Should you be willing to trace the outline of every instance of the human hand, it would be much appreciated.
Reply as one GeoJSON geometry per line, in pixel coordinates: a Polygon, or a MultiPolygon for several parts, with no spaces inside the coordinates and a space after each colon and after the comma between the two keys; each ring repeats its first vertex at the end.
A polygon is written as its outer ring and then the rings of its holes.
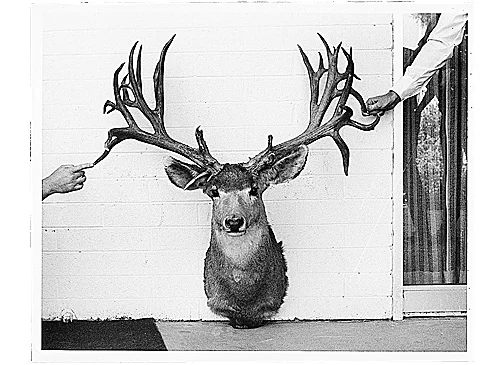
{"type": "Polygon", "coordinates": [[[95,165],[91,163],[84,163],[86,164],[74,165],[62,165],[42,181],[42,200],[54,193],[66,193],[82,189],[86,179],[84,170],[95,165]]]}
{"type": "Polygon", "coordinates": [[[383,95],[377,96],[367,99],[366,105],[367,109],[367,114],[372,115],[382,115],[386,111],[393,109],[401,100],[401,99],[397,93],[391,90],[383,95]]]}

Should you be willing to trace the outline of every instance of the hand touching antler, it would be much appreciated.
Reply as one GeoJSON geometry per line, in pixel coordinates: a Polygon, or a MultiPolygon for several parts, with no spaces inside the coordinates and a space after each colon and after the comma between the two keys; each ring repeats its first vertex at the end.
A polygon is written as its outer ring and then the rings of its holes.
{"type": "Polygon", "coordinates": [[[340,44],[332,51],[324,38],[318,34],[326,49],[328,65],[326,69],[320,52],[318,69],[314,71],[307,56],[299,45],[298,47],[309,75],[311,97],[310,102],[310,119],[307,127],[303,133],[287,141],[274,146],[272,145],[273,135],[269,135],[267,148],[252,158],[244,165],[249,169],[257,171],[289,154],[302,145],[308,145],[324,137],[331,137],[340,149],[343,159],[344,173],[348,176],[349,156],[349,148],[338,132],[345,126],[351,126],[364,131],[373,130],[380,120],[380,116],[376,116],[375,120],[369,124],[362,124],[351,119],[353,115],[352,109],[346,105],[349,96],[353,96],[360,104],[362,113],[366,113],[366,106],[361,95],[352,88],[353,79],[358,78],[354,72],[354,63],[352,57],[352,49],[348,52],[340,44]],[[347,66],[344,72],[339,71],[337,65],[340,48],[347,60],[347,66]],[[323,120],[326,112],[335,98],[339,98],[331,119],[323,120]],[[327,73],[326,84],[320,99],[319,96],[319,86],[320,80],[325,73],[327,73]],[[338,87],[343,81],[344,85],[341,89],[338,87]]]}

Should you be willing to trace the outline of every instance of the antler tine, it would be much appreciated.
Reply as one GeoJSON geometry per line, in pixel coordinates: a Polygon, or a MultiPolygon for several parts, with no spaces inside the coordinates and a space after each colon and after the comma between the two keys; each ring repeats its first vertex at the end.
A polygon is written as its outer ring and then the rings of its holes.
{"type": "Polygon", "coordinates": [[[349,149],[339,132],[342,127],[348,125],[364,131],[372,130],[379,122],[381,116],[377,116],[373,122],[367,125],[352,120],[353,112],[346,104],[350,94],[360,103],[362,112],[366,112],[366,106],[362,97],[357,91],[352,88],[353,79],[358,78],[354,72],[354,64],[352,56],[352,47],[348,53],[340,44],[332,50],[322,35],[317,33],[326,50],[328,67],[324,67],[321,52],[318,69],[314,71],[307,56],[299,45],[299,50],[308,73],[311,94],[310,103],[310,119],[307,127],[303,133],[285,142],[272,147],[272,135],[268,139],[268,147],[252,158],[244,165],[255,173],[276,161],[288,155],[301,146],[310,144],[324,137],[331,137],[340,150],[343,160],[344,173],[348,176],[349,156],[349,149]],[[346,69],[342,73],[338,69],[338,57],[341,49],[347,61],[346,69]],[[333,99],[339,98],[332,116],[326,121],[322,121],[333,99]],[[319,82],[326,71],[327,73],[326,84],[319,102],[319,82]],[[339,84],[344,81],[343,87],[339,89],[339,84]]]}
{"type": "MultiPolygon", "coordinates": [[[[337,104],[335,109],[334,116],[340,115],[344,107],[351,92],[354,74],[354,63],[352,59],[352,47],[349,54],[343,47],[341,47],[344,54],[347,60],[347,64],[346,69],[344,73],[340,74],[339,83],[341,80],[345,80],[345,84],[340,92],[336,86],[336,91],[338,91],[340,95],[339,100],[337,104]]],[[[337,64],[335,64],[335,68],[337,68],[337,64]]]]}
{"type": "MultiPolygon", "coordinates": [[[[105,110],[107,105],[112,106],[112,109],[107,112],[108,114],[114,110],[119,110],[125,119],[130,128],[137,128],[137,125],[132,115],[126,107],[126,104],[120,94],[123,87],[126,86],[125,82],[125,78],[123,79],[121,85],[118,84],[118,80],[119,74],[125,64],[126,63],[122,63],[117,69],[114,74],[113,82],[113,86],[115,99],[115,104],[108,100],[105,104],[105,110]]],[[[127,93],[126,102],[130,102],[129,98],[127,93]]]]}
{"type": "Polygon", "coordinates": [[[142,66],[141,68],[142,49],[142,44],[139,48],[139,49],[136,66],[136,80],[138,88],[138,89],[142,94],[142,81],[141,72],[142,66]]]}
{"type": "Polygon", "coordinates": [[[153,76],[156,105],[154,110],[147,105],[142,92],[141,63],[142,45],[139,49],[137,60],[136,70],[134,70],[134,54],[138,41],[132,46],[128,61],[128,73],[119,85],[119,74],[126,63],[122,63],[116,70],[113,79],[113,86],[115,102],[109,100],[105,102],[103,111],[108,114],[116,109],[122,114],[129,127],[111,129],[108,133],[108,138],[105,143],[105,152],[93,163],[96,164],[103,160],[114,146],[126,139],[133,139],[165,149],[178,154],[190,160],[205,171],[212,173],[218,171],[222,166],[210,153],[200,128],[196,130],[195,136],[198,144],[198,150],[171,138],[166,131],[164,123],[164,104],[163,100],[164,94],[163,84],[164,72],[164,63],[167,52],[175,36],[175,35],[164,45],[153,76]],[[154,133],[142,130],[135,121],[128,107],[133,107],[139,109],[153,127],[154,133]],[[133,101],[128,95],[129,90],[133,95],[133,101]]]}
{"type": "Polygon", "coordinates": [[[348,147],[346,143],[342,138],[340,135],[339,130],[334,130],[331,135],[332,138],[340,150],[343,161],[343,170],[345,175],[348,176],[348,172],[349,162],[350,152],[348,147]]]}
{"type": "Polygon", "coordinates": [[[138,108],[146,117],[150,122],[155,132],[161,135],[165,135],[165,129],[163,124],[163,120],[158,113],[147,105],[142,92],[142,81],[139,81],[140,77],[142,46],[140,47],[138,57],[137,59],[138,69],[134,71],[134,59],[135,49],[138,43],[137,41],[133,46],[130,52],[128,66],[128,77],[130,81],[130,86],[134,95],[134,104],[130,105],[130,106],[138,108]]]}
{"type": "Polygon", "coordinates": [[[164,46],[161,52],[159,60],[155,68],[153,79],[154,83],[155,96],[156,104],[155,110],[163,121],[164,109],[164,65],[167,52],[175,37],[175,33],[168,42],[164,46]]]}
{"type": "Polygon", "coordinates": [[[320,123],[325,114],[334,98],[339,95],[337,88],[338,83],[342,81],[343,75],[339,73],[337,68],[338,58],[339,51],[341,47],[341,43],[335,48],[331,51],[330,47],[327,42],[322,35],[318,33],[318,35],[322,42],[324,46],[327,53],[328,66],[327,71],[327,78],[326,83],[323,94],[321,99],[319,108],[318,113],[319,113],[318,118],[320,123]]]}
{"type": "MultiPolygon", "coordinates": [[[[312,69],[307,73],[315,75],[310,79],[311,89],[310,114],[310,120],[307,129],[309,131],[318,127],[321,123],[333,99],[341,95],[341,91],[337,87],[338,84],[348,76],[348,70],[343,73],[339,73],[337,66],[339,52],[341,48],[341,43],[335,48],[333,48],[333,53],[327,42],[322,35],[318,33],[318,35],[322,42],[326,51],[328,64],[328,68],[324,68],[322,54],[319,52],[320,60],[318,69],[315,73],[312,69]],[[321,78],[326,71],[327,74],[326,84],[319,103],[318,100],[319,85],[321,78]]],[[[304,62],[308,61],[307,56],[303,55],[304,62]]],[[[333,116],[338,115],[337,109],[333,116]]]]}
{"type": "Polygon", "coordinates": [[[345,114],[345,118],[338,119],[336,124],[334,126],[332,132],[328,135],[334,140],[338,147],[341,153],[343,160],[343,164],[344,172],[346,176],[348,175],[349,159],[350,154],[349,149],[347,145],[340,135],[339,130],[344,126],[351,126],[360,130],[367,131],[373,130],[380,120],[381,115],[377,115],[375,119],[372,123],[368,124],[363,124],[355,121],[351,119],[353,112],[351,108],[347,106],[344,106],[345,114]]]}
{"type": "Polygon", "coordinates": [[[317,114],[318,105],[319,85],[319,81],[326,70],[323,65],[323,61],[321,53],[319,53],[320,57],[318,71],[314,71],[311,65],[308,57],[303,50],[300,45],[297,45],[308,73],[310,88],[310,95],[311,93],[310,102],[310,122],[308,128],[312,124],[316,124],[320,123],[316,121],[315,117],[317,114]]]}

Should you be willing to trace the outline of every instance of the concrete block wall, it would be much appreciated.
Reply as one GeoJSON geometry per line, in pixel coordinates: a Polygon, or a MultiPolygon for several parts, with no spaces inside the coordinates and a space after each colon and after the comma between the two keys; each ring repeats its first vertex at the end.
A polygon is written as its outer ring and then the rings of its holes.
{"type": "MultiPolygon", "coordinates": [[[[293,5],[245,4],[92,6],[88,5],[51,7],[43,16],[43,106],[42,125],[44,177],[62,164],[91,162],[101,154],[108,129],[126,125],[119,113],[101,114],[105,100],[113,100],[112,77],[116,68],[128,59],[129,50],[136,40],[143,44],[143,86],[146,100],[153,101],[152,75],[162,46],[173,34],[177,35],[167,55],[165,82],[165,121],[173,137],[194,145],[194,129],[201,124],[212,153],[222,162],[241,162],[265,147],[268,134],[273,133],[276,143],[301,132],[308,120],[309,87],[306,72],[296,45],[300,44],[317,67],[317,51],[325,51],[316,33],[321,33],[333,47],[342,41],[344,46],[352,47],[358,77],[354,87],[366,98],[389,88],[392,82],[392,14],[337,13],[333,5],[293,5]]],[[[56,318],[69,309],[80,319],[139,318],[147,316],[174,320],[219,319],[206,308],[203,286],[203,258],[209,242],[211,201],[200,192],[184,192],[170,184],[163,170],[166,152],[131,140],[120,143],[104,161],[86,173],[88,179],[82,191],[49,197],[42,205],[42,318],[56,318]]],[[[345,128],[341,131],[351,151],[349,178],[343,175],[341,154],[331,139],[313,143],[306,168],[298,178],[287,184],[270,188],[264,196],[268,216],[278,239],[284,242],[290,286],[278,319],[313,319],[390,318],[392,302],[392,180],[393,132],[391,115],[385,115],[374,133],[345,128]]],[[[356,103],[352,103],[358,120],[366,123],[356,103]]]]}

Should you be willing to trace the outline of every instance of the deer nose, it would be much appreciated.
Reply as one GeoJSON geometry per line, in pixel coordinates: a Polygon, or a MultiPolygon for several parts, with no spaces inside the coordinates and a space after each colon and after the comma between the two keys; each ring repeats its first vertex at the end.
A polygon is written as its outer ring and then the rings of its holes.
{"type": "Polygon", "coordinates": [[[235,233],[244,231],[246,228],[246,222],[244,218],[245,217],[233,215],[229,216],[224,219],[224,226],[227,231],[235,233]]]}

